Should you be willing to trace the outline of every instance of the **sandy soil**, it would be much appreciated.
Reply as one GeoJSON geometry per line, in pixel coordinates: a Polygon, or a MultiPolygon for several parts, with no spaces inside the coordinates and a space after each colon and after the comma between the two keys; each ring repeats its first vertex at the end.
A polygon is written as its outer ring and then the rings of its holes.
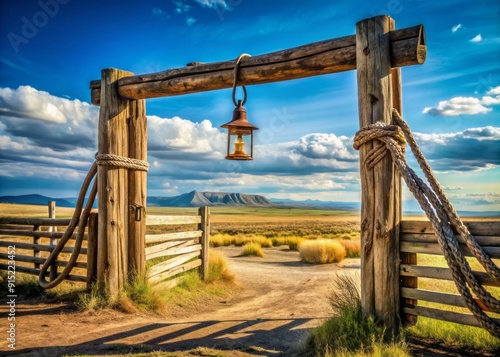
{"type": "MultiPolygon", "coordinates": [[[[63,304],[18,304],[17,309],[17,348],[14,355],[27,356],[56,356],[75,353],[96,354],[112,353],[115,344],[146,344],[165,351],[180,351],[202,346],[227,350],[237,349],[249,352],[243,354],[235,352],[235,356],[255,355],[273,356],[277,355],[290,356],[305,337],[310,328],[318,325],[332,313],[326,298],[333,276],[341,271],[356,273],[359,269],[359,259],[346,259],[340,264],[310,265],[299,262],[298,252],[291,252],[279,247],[265,250],[265,258],[239,257],[241,247],[216,248],[225,252],[229,259],[231,269],[237,277],[237,285],[230,297],[218,298],[199,309],[176,310],[169,316],[139,314],[129,315],[114,311],[106,311],[98,313],[80,313],[63,304]]],[[[4,343],[0,348],[1,353],[6,351],[4,343]]],[[[1,310],[5,314],[5,304],[1,310]]]]}
{"type": "MultiPolygon", "coordinates": [[[[265,258],[239,257],[242,248],[225,247],[216,249],[226,252],[231,268],[237,277],[237,286],[229,296],[202,302],[194,308],[175,309],[167,316],[147,314],[127,314],[108,310],[97,313],[86,312],[82,313],[64,304],[28,303],[18,304],[16,321],[17,347],[16,351],[7,351],[5,338],[1,338],[0,355],[11,356],[45,356],[50,357],[72,354],[100,355],[129,352],[136,344],[147,344],[155,350],[174,351],[188,350],[200,346],[227,350],[227,356],[239,357],[256,356],[294,356],[296,349],[304,340],[310,330],[332,314],[327,298],[333,277],[338,273],[358,274],[360,259],[346,259],[340,264],[310,265],[299,262],[298,253],[285,250],[280,247],[265,250],[265,258]]],[[[430,356],[445,355],[449,356],[474,355],[473,351],[451,350],[428,341],[413,341],[416,356],[430,356]]],[[[6,334],[6,304],[1,303],[1,333],[6,334]]]]}

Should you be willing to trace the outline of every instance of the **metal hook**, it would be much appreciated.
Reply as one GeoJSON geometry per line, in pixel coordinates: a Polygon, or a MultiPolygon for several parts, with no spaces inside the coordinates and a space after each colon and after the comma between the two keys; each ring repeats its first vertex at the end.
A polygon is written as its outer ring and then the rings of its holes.
{"type": "MultiPolygon", "coordinates": [[[[232,94],[232,99],[235,106],[239,106],[235,98],[236,89],[239,66],[241,59],[245,57],[251,57],[251,55],[244,53],[243,52],[236,60],[234,70],[234,78],[232,94]]],[[[244,98],[242,102],[242,106],[246,103],[247,97],[247,92],[245,86],[242,85],[241,87],[243,90],[244,94],[244,98]]]]}

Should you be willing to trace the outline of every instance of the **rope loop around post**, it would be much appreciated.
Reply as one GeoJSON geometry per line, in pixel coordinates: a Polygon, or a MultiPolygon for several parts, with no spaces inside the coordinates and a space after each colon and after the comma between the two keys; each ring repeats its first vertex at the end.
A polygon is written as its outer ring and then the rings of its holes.
{"type": "MultiPolygon", "coordinates": [[[[235,97],[236,91],[239,66],[240,63],[242,58],[247,57],[251,57],[251,55],[244,53],[243,52],[236,60],[234,70],[234,76],[232,92],[232,99],[235,106],[239,106],[235,97]]],[[[244,97],[242,101],[242,105],[245,105],[247,98],[247,92],[245,86],[242,85],[241,88],[243,89],[244,97]]]]}
{"type": "Polygon", "coordinates": [[[389,151],[395,164],[410,190],[417,200],[429,219],[437,236],[439,244],[452,274],[453,280],[466,305],[483,328],[496,337],[500,337],[500,326],[485,313],[484,307],[488,310],[500,314],[500,301],[493,296],[484,288],[473,273],[469,263],[465,258],[458,241],[455,237],[453,228],[461,235],[469,249],[485,269],[489,276],[496,282],[500,282],[500,269],[485,252],[468,230],[449,201],[434,175],[428,163],[417,144],[408,125],[397,111],[393,108],[392,119],[392,125],[379,122],[361,130],[356,133],[353,146],[357,150],[364,144],[372,140],[380,141],[368,154],[363,164],[370,168],[374,166],[389,151]],[[423,181],[407,163],[404,150],[405,141],[409,145],[429,184],[423,181]],[[479,301],[475,300],[471,291],[476,295],[479,301]]]}
{"type": "Polygon", "coordinates": [[[141,171],[149,171],[149,163],[146,161],[135,159],[130,158],[122,156],[107,154],[100,154],[96,153],[95,157],[97,165],[104,166],[111,166],[131,169],[141,171]]]}
{"type": "Polygon", "coordinates": [[[69,275],[76,263],[81,250],[83,237],[90,213],[97,194],[97,179],[95,179],[90,191],[88,199],[84,209],[83,207],[85,198],[92,180],[97,176],[98,166],[108,166],[119,167],[141,171],[148,171],[150,164],[146,161],[120,156],[108,154],[99,154],[98,152],[95,156],[95,161],[89,171],[81,187],[74,213],[68,226],[62,237],[41,268],[39,275],[39,284],[42,288],[47,289],[53,288],[58,285],[69,275]],[[51,265],[56,261],[58,256],[62,251],[66,244],[73,235],[76,228],[78,228],[73,250],[67,264],[61,273],[56,276],[54,280],[47,281],[46,276],[51,265]]]}

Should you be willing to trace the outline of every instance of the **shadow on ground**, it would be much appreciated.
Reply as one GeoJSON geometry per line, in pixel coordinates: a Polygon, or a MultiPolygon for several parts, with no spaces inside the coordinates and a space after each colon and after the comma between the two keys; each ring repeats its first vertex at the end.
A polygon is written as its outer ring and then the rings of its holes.
{"type": "Polygon", "coordinates": [[[163,323],[155,323],[117,332],[95,339],[88,339],[85,343],[56,347],[43,347],[17,350],[9,353],[9,356],[25,357],[30,356],[52,357],[56,356],[78,354],[91,354],[95,355],[114,354],[127,354],[134,351],[139,344],[148,350],[157,351],[185,351],[200,347],[205,347],[223,350],[240,350],[254,356],[292,356],[296,354],[301,341],[308,335],[309,328],[301,327],[312,320],[299,317],[299,319],[269,319],[210,321],[163,323]],[[287,340],[283,340],[282,336],[287,336],[287,340]]]}

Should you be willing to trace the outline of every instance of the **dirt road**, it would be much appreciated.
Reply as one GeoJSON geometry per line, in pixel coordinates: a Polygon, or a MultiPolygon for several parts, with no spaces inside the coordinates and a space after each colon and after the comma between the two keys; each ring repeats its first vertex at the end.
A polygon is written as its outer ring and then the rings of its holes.
{"type": "MultiPolygon", "coordinates": [[[[299,262],[298,252],[291,252],[279,247],[265,249],[265,258],[249,257],[239,257],[242,248],[232,247],[216,248],[225,252],[229,259],[230,266],[237,278],[237,287],[230,298],[218,298],[202,309],[178,311],[176,316],[164,316],[140,314],[129,315],[114,311],[106,311],[98,313],[80,313],[64,305],[37,304],[33,305],[24,304],[17,306],[17,348],[14,355],[25,356],[58,356],[62,354],[108,354],[117,349],[118,344],[134,345],[147,344],[155,350],[176,351],[191,349],[200,346],[229,350],[236,349],[247,352],[234,352],[234,356],[293,356],[296,348],[305,338],[310,328],[318,325],[331,314],[327,296],[333,277],[340,272],[358,273],[359,269],[359,259],[346,259],[340,264],[310,265],[299,262]]],[[[0,353],[7,354],[5,346],[0,346],[0,353]]]]}

